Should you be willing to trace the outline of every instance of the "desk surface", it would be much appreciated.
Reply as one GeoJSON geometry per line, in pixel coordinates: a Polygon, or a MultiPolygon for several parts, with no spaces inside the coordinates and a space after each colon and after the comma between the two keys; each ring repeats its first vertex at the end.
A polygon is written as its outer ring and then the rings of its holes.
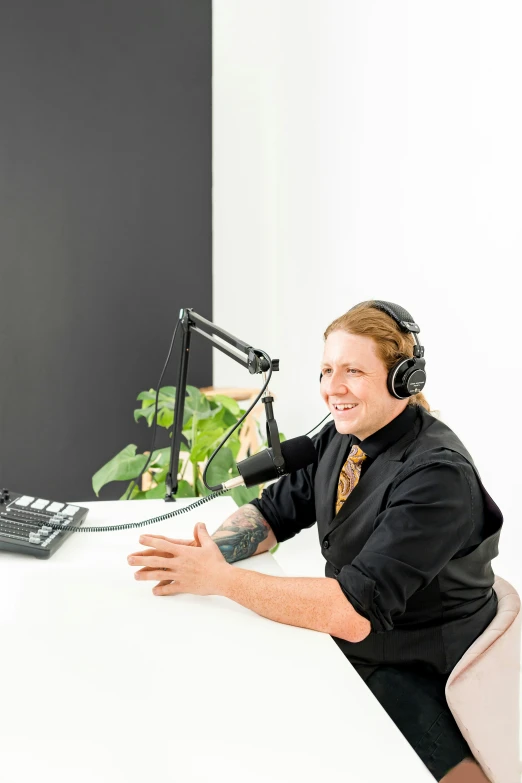
{"type": "MultiPolygon", "coordinates": [[[[142,783],[151,782],[304,783],[345,780],[355,783],[429,783],[433,778],[328,635],[272,622],[218,595],[153,597],[150,584],[136,582],[125,556],[139,548],[139,529],[111,533],[73,534],[47,562],[0,551],[2,702],[0,713],[0,776],[3,783],[71,783],[142,783]]],[[[162,501],[92,502],[86,524],[105,525],[152,518],[191,501],[166,504],[162,501]]],[[[230,498],[219,498],[201,508],[146,528],[173,537],[190,537],[196,521],[205,521],[211,533],[236,507],[230,498]]],[[[268,552],[235,565],[270,574],[285,575],[268,552]]]]}

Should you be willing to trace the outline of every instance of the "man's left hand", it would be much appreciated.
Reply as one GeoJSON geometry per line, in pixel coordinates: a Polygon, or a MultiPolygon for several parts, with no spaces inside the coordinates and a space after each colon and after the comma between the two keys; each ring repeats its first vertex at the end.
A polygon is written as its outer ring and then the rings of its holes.
{"type": "Polygon", "coordinates": [[[140,543],[152,548],[146,552],[137,552],[128,556],[129,565],[145,566],[134,574],[137,580],[151,580],[161,582],[152,589],[155,595],[171,595],[181,593],[187,593],[199,595],[220,595],[229,571],[232,567],[226,561],[217,545],[209,535],[204,523],[197,523],[194,529],[194,538],[199,546],[190,546],[173,543],[164,538],[158,538],[153,535],[140,535],[140,543]]]}

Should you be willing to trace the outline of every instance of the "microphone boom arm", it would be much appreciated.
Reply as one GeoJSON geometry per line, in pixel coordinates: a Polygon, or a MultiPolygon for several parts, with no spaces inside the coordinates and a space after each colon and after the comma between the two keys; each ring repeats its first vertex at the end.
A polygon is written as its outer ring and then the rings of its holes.
{"type": "MultiPolygon", "coordinates": [[[[169,471],[166,477],[166,490],[165,501],[174,501],[178,486],[177,476],[183,423],[190,345],[192,332],[199,334],[211,342],[214,346],[234,360],[248,368],[250,374],[264,373],[271,369],[276,372],[279,368],[279,360],[275,359],[268,361],[265,353],[257,350],[206,319],[190,308],[180,310],[180,322],[183,330],[180,366],[176,391],[173,432],[169,471]]],[[[284,465],[278,431],[272,408],[273,397],[267,396],[261,401],[266,405],[268,446],[273,449],[276,467],[284,465]]]]}

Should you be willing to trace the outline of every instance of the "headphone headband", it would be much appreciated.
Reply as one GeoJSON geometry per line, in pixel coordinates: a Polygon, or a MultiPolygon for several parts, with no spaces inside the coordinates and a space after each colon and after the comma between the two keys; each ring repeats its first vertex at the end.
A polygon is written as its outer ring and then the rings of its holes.
{"type": "Polygon", "coordinates": [[[413,318],[408,311],[396,304],[379,300],[376,300],[371,303],[373,307],[382,311],[391,316],[403,332],[417,333],[421,332],[419,326],[415,323],[413,318]]]}
{"type": "MultiPolygon", "coordinates": [[[[373,308],[383,312],[393,319],[403,333],[410,333],[413,335],[415,342],[413,353],[414,358],[421,359],[424,355],[424,348],[421,346],[417,336],[420,331],[420,327],[418,326],[409,312],[399,305],[390,302],[379,300],[371,300],[366,303],[373,308]]],[[[350,309],[354,309],[360,305],[356,305],[350,309]]]]}

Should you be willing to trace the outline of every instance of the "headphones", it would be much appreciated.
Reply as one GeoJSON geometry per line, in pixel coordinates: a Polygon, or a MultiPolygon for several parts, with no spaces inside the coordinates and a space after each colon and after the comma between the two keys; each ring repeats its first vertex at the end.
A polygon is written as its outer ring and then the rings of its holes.
{"type": "MultiPolygon", "coordinates": [[[[421,392],[425,385],[426,379],[424,348],[419,342],[417,335],[420,331],[419,327],[414,321],[411,315],[403,308],[396,304],[380,300],[367,303],[374,308],[383,311],[395,321],[402,332],[411,333],[415,341],[412,358],[402,359],[390,369],[387,379],[387,387],[390,394],[397,399],[405,399],[421,392]]],[[[355,305],[352,310],[359,305],[355,305]]],[[[322,379],[322,373],[319,378],[322,379]]]]}

